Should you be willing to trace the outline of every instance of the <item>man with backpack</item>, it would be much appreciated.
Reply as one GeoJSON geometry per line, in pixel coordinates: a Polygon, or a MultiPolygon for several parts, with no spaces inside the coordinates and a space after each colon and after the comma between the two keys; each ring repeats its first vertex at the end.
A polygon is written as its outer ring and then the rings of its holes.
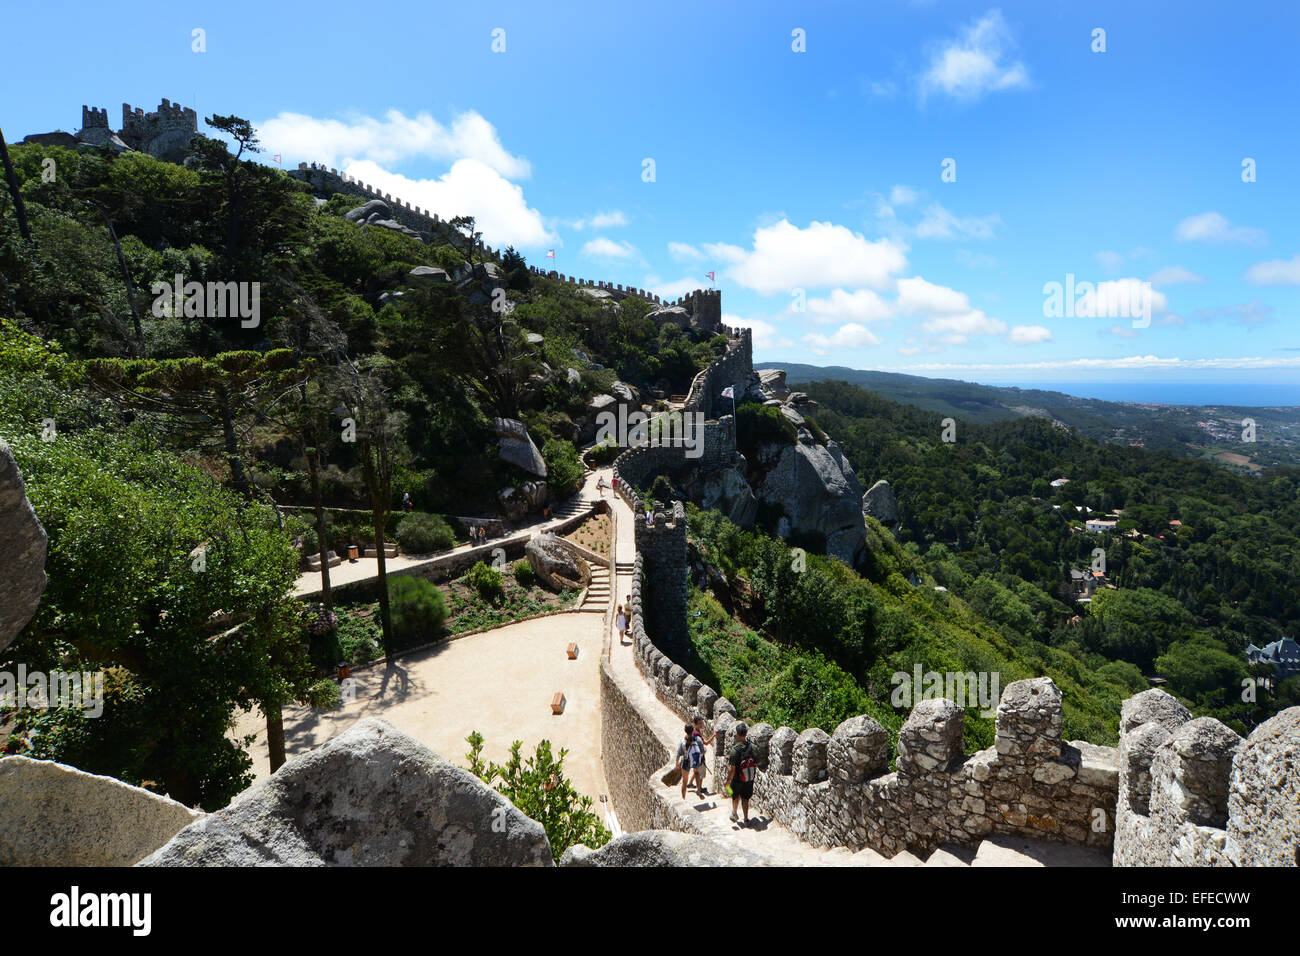
{"type": "Polygon", "coordinates": [[[744,820],[742,826],[749,826],[749,802],[752,796],[757,770],[756,751],[747,739],[747,725],[743,722],[738,722],[735,727],[736,743],[729,752],[729,774],[727,782],[731,790],[732,806],[730,817],[732,822],[738,822],[737,806],[738,802],[743,806],[744,820]]]}

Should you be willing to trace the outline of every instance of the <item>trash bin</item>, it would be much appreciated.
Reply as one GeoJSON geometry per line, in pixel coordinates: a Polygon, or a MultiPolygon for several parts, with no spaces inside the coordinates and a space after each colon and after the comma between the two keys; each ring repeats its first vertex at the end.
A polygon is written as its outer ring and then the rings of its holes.
{"type": "Polygon", "coordinates": [[[344,680],[350,678],[350,663],[343,661],[337,664],[339,680],[344,680]]]}
{"type": "Polygon", "coordinates": [[[349,545],[347,551],[349,560],[355,560],[359,558],[359,548],[355,545],[349,545]]]}

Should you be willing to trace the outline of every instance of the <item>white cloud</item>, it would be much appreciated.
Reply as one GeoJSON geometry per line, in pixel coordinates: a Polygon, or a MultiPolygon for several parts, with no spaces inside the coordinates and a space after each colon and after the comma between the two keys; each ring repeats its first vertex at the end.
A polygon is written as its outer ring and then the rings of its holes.
{"type": "Polygon", "coordinates": [[[667,281],[653,275],[648,275],[645,280],[644,287],[647,291],[659,296],[663,301],[673,301],[689,293],[702,288],[706,283],[699,279],[690,277],[667,281]]]}
{"type": "Polygon", "coordinates": [[[1249,283],[1263,285],[1300,285],[1300,253],[1289,260],[1271,260],[1251,265],[1244,276],[1249,283]]]}
{"type": "Polygon", "coordinates": [[[668,247],[669,254],[675,261],[682,262],[695,262],[703,259],[703,253],[696,247],[687,243],[669,242],[668,247]]]}
{"type": "Polygon", "coordinates": [[[1019,325],[1012,328],[1007,340],[1012,344],[1020,345],[1035,344],[1052,340],[1052,335],[1049,329],[1040,325],[1027,326],[1019,325]]]}
{"type": "Polygon", "coordinates": [[[586,219],[577,219],[570,224],[575,230],[580,231],[588,228],[597,229],[626,226],[629,222],[626,216],[620,209],[615,211],[598,213],[586,219]]]}
{"type": "Polygon", "coordinates": [[[414,157],[455,162],[464,159],[473,159],[509,179],[529,178],[531,171],[528,160],[510,154],[501,144],[496,129],[480,113],[469,111],[457,115],[448,128],[423,112],[410,118],[397,110],[389,110],[382,119],[365,116],[354,117],[348,120],[322,119],[296,113],[283,112],[258,124],[260,139],[270,150],[292,158],[321,163],[328,167],[350,165],[367,159],[384,166],[414,157]]]}
{"type": "Polygon", "coordinates": [[[768,295],[793,289],[833,286],[887,288],[893,275],[905,267],[906,259],[902,247],[889,239],[871,241],[843,226],[814,221],[804,230],[783,219],[776,223],[756,230],[751,251],[725,244],[709,244],[702,247],[706,253],[727,264],[726,276],[746,288],[768,295]]]}
{"type": "Polygon", "coordinates": [[[967,344],[970,336],[984,336],[1003,335],[1007,330],[1006,324],[1000,320],[989,317],[979,310],[973,310],[964,314],[926,320],[922,325],[923,330],[932,335],[937,335],[944,344],[959,345],[967,344]]]}
{"type": "Polygon", "coordinates": [[[906,315],[951,315],[970,312],[970,305],[968,296],[951,288],[931,283],[919,277],[898,279],[897,286],[898,292],[897,305],[900,312],[906,315]]]}
{"type": "Polygon", "coordinates": [[[462,214],[476,217],[476,226],[489,245],[510,245],[527,248],[554,244],[557,238],[545,227],[541,214],[526,204],[521,187],[510,182],[497,171],[478,159],[467,158],[456,161],[449,171],[436,179],[414,179],[387,171],[371,160],[354,162],[345,169],[349,175],[415,206],[428,209],[446,220],[462,214]]]}
{"type": "Polygon", "coordinates": [[[599,237],[589,241],[582,247],[581,254],[588,257],[608,259],[629,260],[638,258],[639,254],[636,248],[626,241],[615,241],[605,237],[599,237]]]}
{"type": "Polygon", "coordinates": [[[1107,330],[1107,334],[1117,337],[1129,339],[1138,337],[1139,333],[1130,327],[1118,325],[1114,325],[1107,330]]]}
{"type": "Polygon", "coordinates": [[[1175,230],[1176,239],[1183,242],[1190,241],[1229,242],[1251,245],[1263,245],[1267,240],[1265,232],[1258,228],[1234,225],[1218,212],[1212,211],[1187,217],[1178,223],[1175,230]]]}
{"type": "MultiPolygon", "coordinates": [[[[806,299],[805,312],[819,323],[826,324],[849,321],[856,322],[872,322],[892,318],[891,306],[872,290],[862,289],[851,293],[837,287],[827,297],[806,299]]],[[[793,312],[793,305],[789,311],[793,312]]]]}
{"type": "Polygon", "coordinates": [[[880,345],[881,341],[869,328],[857,323],[846,323],[829,336],[811,332],[802,337],[809,350],[818,356],[822,356],[846,349],[855,349],[880,345]]]}
{"type": "Polygon", "coordinates": [[[1209,322],[1224,319],[1245,326],[1253,326],[1269,321],[1274,311],[1272,306],[1261,302],[1256,298],[1248,302],[1222,307],[1205,308],[1197,310],[1195,314],[1198,319],[1209,322]]]}
{"type": "Polygon", "coordinates": [[[1155,273],[1147,280],[1153,285],[1170,285],[1184,283],[1200,283],[1204,281],[1203,277],[1180,266],[1164,267],[1155,273]]]}
{"type": "Polygon", "coordinates": [[[1096,253],[1096,258],[1103,267],[1109,270],[1114,270],[1121,267],[1125,261],[1125,255],[1109,250],[1106,250],[1096,253]]]}
{"type": "Polygon", "coordinates": [[[917,201],[920,195],[916,190],[904,185],[896,185],[891,189],[889,202],[895,205],[908,205],[917,201]]]}
{"type": "Polygon", "coordinates": [[[781,331],[776,325],[760,319],[750,319],[724,313],[721,320],[724,325],[731,327],[745,327],[753,329],[753,345],[755,349],[769,350],[778,348],[787,349],[795,347],[794,341],[781,335],[781,331]]]}
{"type": "Polygon", "coordinates": [[[915,237],[922,239],[989,239],[994,237],[994,226],[1001,220],[997,214],[983,217],[959,217],[935,201],[926,208],[923,219],[914,229],[915,237]]]}
{"type": "Polygon", "coordinates": [[[1000,12],[994,9],[965,29],[960,38],[948,41],[932,54],[929,68],[921,78],[920,86],[922,98],[936,92],[964,101],[973,101],[990,92],[1028,86],[1028,73],[1024,64],[1018,61],[1009,63],[1004,61],[1004,53],[1015,45],[1010,30],[1000,12]]]}
{"type": "Polygon", "coordinates": [[[1150,288],[1149,284],[1137,278],[1128,277],[1119,279],[1099,282],[1079,295],[1076,284],[1076,301],[1074,307],[1074,315],[1082,317],[1135,317],[1145,310],[1148,294],[1151,315],[1163,313],[1167,307],[1167,297],[1162,293],[1150,288]]]}

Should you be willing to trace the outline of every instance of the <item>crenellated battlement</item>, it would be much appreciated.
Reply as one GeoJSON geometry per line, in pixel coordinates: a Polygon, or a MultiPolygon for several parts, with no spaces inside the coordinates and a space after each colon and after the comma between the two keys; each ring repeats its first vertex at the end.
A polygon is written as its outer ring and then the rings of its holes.
{"type": "MultiPolygon", "coordinates": [[[[897,769],[889,773],[889,734],[879,722],[866,715],[846,719],[829,734],[819,728],[796,729],[761,723],[751,725],[747,737],[757,750],[759,769],[753,800],[767,813],[813,846],[871,848],[890,857],[904,850],[927,852],[944,843],[973,845],[992,834],[1016,835],[1105,848],[1111,846],[1119,761],[1115,749],[1061,740],[1061,691],[1048,677],[1015,682],[1004,691],[998,710],[996,745],[971,756],[963,754],[963,710],[948,699],[918,701],[899,734],[897,769]]],[[[686,567],[675,568],[637,554],[630,599],[636,665],[659,699],[683,720],[702,715],[717,734],[714,779],[726,780],[726,754],[736,742],[737,708],[680,664],[680,652],[649,637],[660,598],[661,580],[685,579],[686,567]]],[[[652,774],[644,799],[654,801],[652,774]]]]}
{"type": "Polygon", "coordinates": [[[106,109],[102,109],[90,107],[83,104],[82,109],[82,130],[97,128],[108,129],[108,124],[107,113],[106,109]]]}
{"type": "Polygon", "coordinates": [[[1127,699],[1121,706],[1118,801],[1114,861],[1119,866],[1300,866],[1300,735],[1300,706],[1284,710],[1259,726],[1245,739],[1220,722],[1210,717],[1194,718],[1173,696],[1154,688],[1127,699]]]}

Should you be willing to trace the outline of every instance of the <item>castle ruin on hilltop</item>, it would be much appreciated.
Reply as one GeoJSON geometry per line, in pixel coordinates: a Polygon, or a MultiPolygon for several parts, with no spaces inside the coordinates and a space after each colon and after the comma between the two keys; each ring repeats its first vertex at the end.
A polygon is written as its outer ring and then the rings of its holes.
{"type": "Polygon", "coordinates": [[[196,111],[163,98],[157,109],[150,112],[122,103],[122,127],[116,131],[110,128],[106,109],[83,105],[81,127],[74,135],[60,131],[26,136],[22,142],[58,145],[74,148],[81,145],[100,147],[106,146],[119,152],[138,151],[166,161],[182,162],[187,154],[190,141],[198,132],[196,111]]]}

